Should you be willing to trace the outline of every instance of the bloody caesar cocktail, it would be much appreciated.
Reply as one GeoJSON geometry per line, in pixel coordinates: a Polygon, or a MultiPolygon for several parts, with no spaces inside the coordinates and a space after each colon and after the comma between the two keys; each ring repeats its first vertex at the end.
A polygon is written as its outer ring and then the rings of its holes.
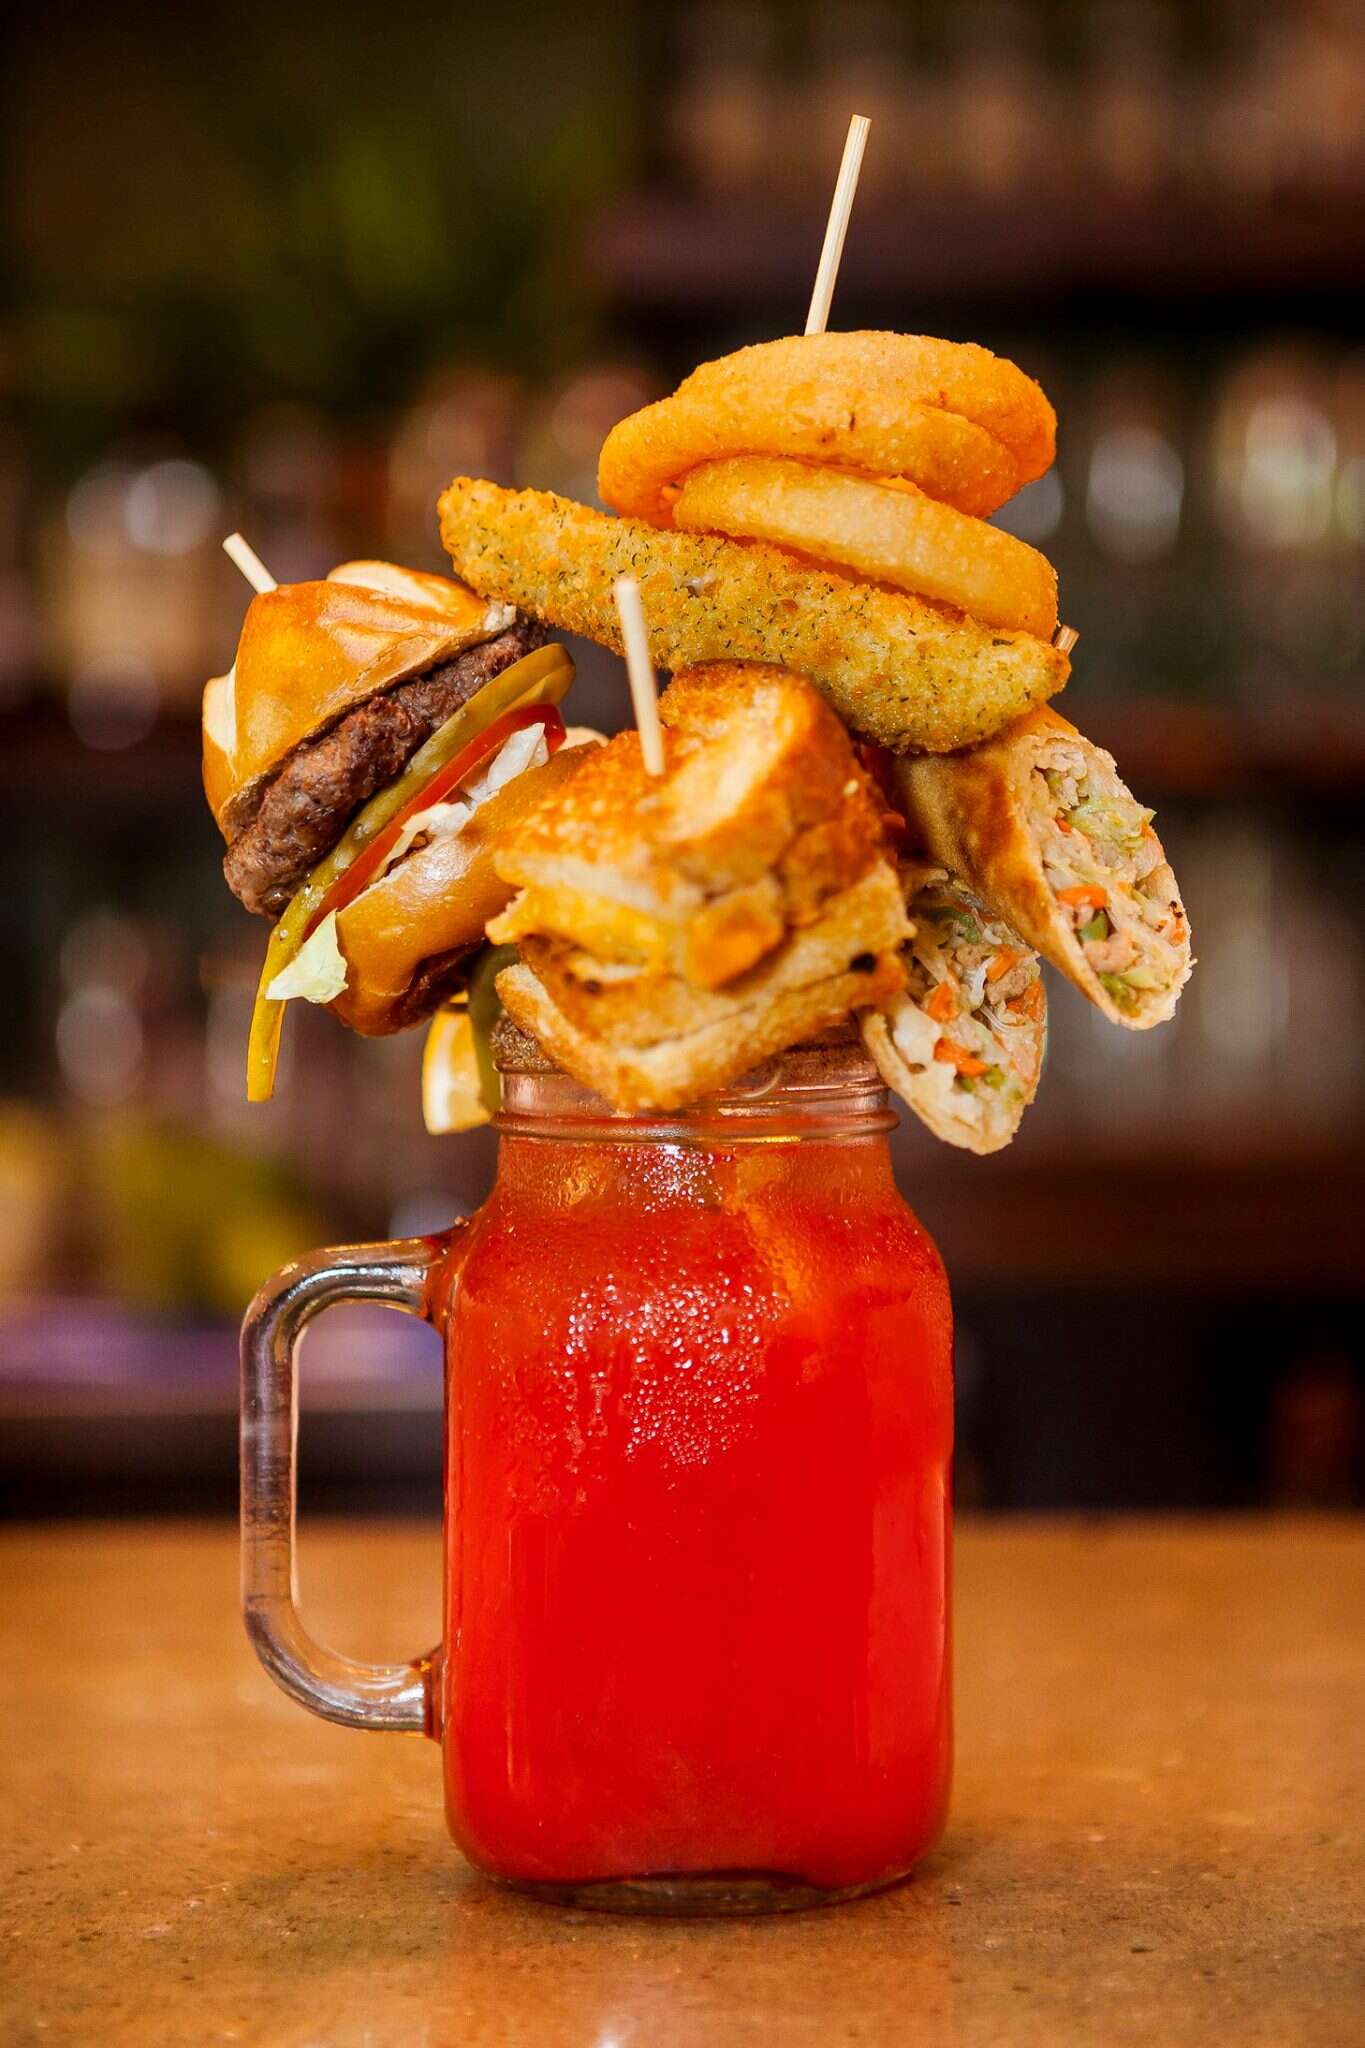
{"type": "Polygon", "coordinates": [[[509,1879],[562,1889],[733,1873],[823,1891],[875,1885],[904,1872],[938,1835],[950,1774],[949,1619],[951,1316],[941,1260],[894,1185],[876,1087],[850,1085],[828,1052],[803,1092],[779,1088],[696,1129],[635,1118],[594,1129],[564,1108],[583,1097],[562,1075],[512,1077],[496,1189],[459,1244],[449,1295],[445,1653],[440,1689],[449,1824],[472,1861],[509,1879]]]}

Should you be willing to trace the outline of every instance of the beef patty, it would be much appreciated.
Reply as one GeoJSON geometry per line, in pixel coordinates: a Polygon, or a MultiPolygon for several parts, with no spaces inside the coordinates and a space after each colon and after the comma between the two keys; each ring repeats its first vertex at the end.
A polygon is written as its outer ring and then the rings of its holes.
{"type": "Polygon", "coordinates": [[[520,616],[505,632],[362,702],[320,736],[297,745],[251,807],[223,862],[228,886],[249,910],[275,918],[281,913],[308,873],[337,842],[354,813],[402,770],[419,747],[487,682],[548,639],[541,624],[520,616]]]}

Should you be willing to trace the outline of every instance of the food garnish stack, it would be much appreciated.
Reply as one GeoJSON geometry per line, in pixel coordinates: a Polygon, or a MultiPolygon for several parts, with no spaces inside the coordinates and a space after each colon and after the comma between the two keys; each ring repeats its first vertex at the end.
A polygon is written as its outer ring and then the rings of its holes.
{"type": "Polygon", "coordinates": [[[1189,927],[1150,812],[1129,793],[1112,758],[1056,713],[1076,636],[1058,622],[1056,577],[1044,555],[987,521],[1055,458],[1055,413],[1033,378],[979,345],[895,333],[823,331],[852,183],[842,176],[807,333],[754,345],[696,369],[673,394],[619,422],[600,451],[600,511],[551,494],[457,477],[439,501],[441,529],[457,582],[376,562],[341,565],[326,580],[281,588],[233,541],[256,584],[232,673],[209,684],[204,705],[205,788],[228,843],[227,880],[247,907],[276,919],[252,1026],[248,1092],[270,1095],[285,1003],[318,1001],[362,1033],[391,1032],[434,1017],[423,1077],[428,1123],[441,1130],[485,1120],[497,1104],[487,1033],[501,1005],[558,1063],[620,1110],[683,1108],[810,1036],[856,1028],[886,1082],[940,1138],[983,1154],[1009,1142],[1038,1086],[1047,1031],[1041,956],[1116,1024],[1142,1030],[1170,1018],[1191,966],[1189,927]],[[567,735],[558,708],[574,672],[553,631],[574,632],[621,652],[632,636],[637,732],[567,735]],[[671,674],[655,715],[650,660],[671,674]]]}

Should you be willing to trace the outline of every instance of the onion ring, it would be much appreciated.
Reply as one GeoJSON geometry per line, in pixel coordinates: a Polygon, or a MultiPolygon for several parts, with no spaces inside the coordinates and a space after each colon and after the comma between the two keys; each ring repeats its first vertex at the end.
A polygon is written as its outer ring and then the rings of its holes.
{"type": "Polygon", "coordinates": [[[666,526],[672,522],[672,486],[698,463],[739,455],[793,456],[886,477],[905,477],[930,496],[968,514],[986,516],[1050,466],[1055,450],[1055,414],[1039,387],[1016,366],[978,346],[874,331],[791,337],[755,345],[697,368],[672,395],[627,417],[608,434],[598,466],[602,500],[628,515],[666,526]]]}
{"type": "Polygon", "coordinates": [[[1058,623],[1056,574],[1044,556],[1009,534],[930,499],[911,483],[877,481],[839,470],[781,458],[739,457],[700,465],[686,474],[672,512],[675,528],[770,542],[960,609],[982,623],[1050,638],[1058,623]]]}

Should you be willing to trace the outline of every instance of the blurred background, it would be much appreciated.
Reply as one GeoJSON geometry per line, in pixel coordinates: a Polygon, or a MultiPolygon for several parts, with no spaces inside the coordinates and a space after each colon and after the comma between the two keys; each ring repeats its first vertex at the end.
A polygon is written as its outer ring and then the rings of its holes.
{"type": "MultiPolygon", "coordinates": [[[[112,9],[55,3],[0,33],[0,925],[0,1513],[229,1509],[235,1495],[235,1320],[271,1268],[307,1245],[437,1227],[476,1205],[492,1174],[492,1139],[425,1137],[416,1086],[422,1035],[360,1043],[317,1012],[292,1017],[283,1087],[266,1109],[243,1101],[242,1047],[265,932],[228,895],[198,778],[198,694],[232,659],[245,593],[218,542],[240,526],[283,581],[365,553],[440,569],[434,496],[460,470],[592,498],[596,450],[608,426],[708,355],[800,327],[849,112],[874,119],[834,320],[983,340],[1039,376],[1061,414],[1059,465],[999,517],[1058,562],[1065,618],[1082,633],[1067,709],[1157,808],[1204,960],[1171,1026],[1120,1034],[1058,985],[1044,1090],[1009,1152],[980,1162],[900,1131],[902,1184],[945,1250],[960,1307],[961,1497],[983,1508],[1341,1506],[1365,1499],[1361,1220],[1365,1213],[1365,345],[1365,13],[1350,0],[734,0],[478,10],[423,3],[112,9]]],[[[424,1505],[439,1497],[439,1377],[434,1338],[398,1318],[341,1311],[308,1340],[303,1491],[316,1504],[424,1505]]],[[[584,648],[574,716],[614,730],[628,704],[616,663],[584,648]]]]}

